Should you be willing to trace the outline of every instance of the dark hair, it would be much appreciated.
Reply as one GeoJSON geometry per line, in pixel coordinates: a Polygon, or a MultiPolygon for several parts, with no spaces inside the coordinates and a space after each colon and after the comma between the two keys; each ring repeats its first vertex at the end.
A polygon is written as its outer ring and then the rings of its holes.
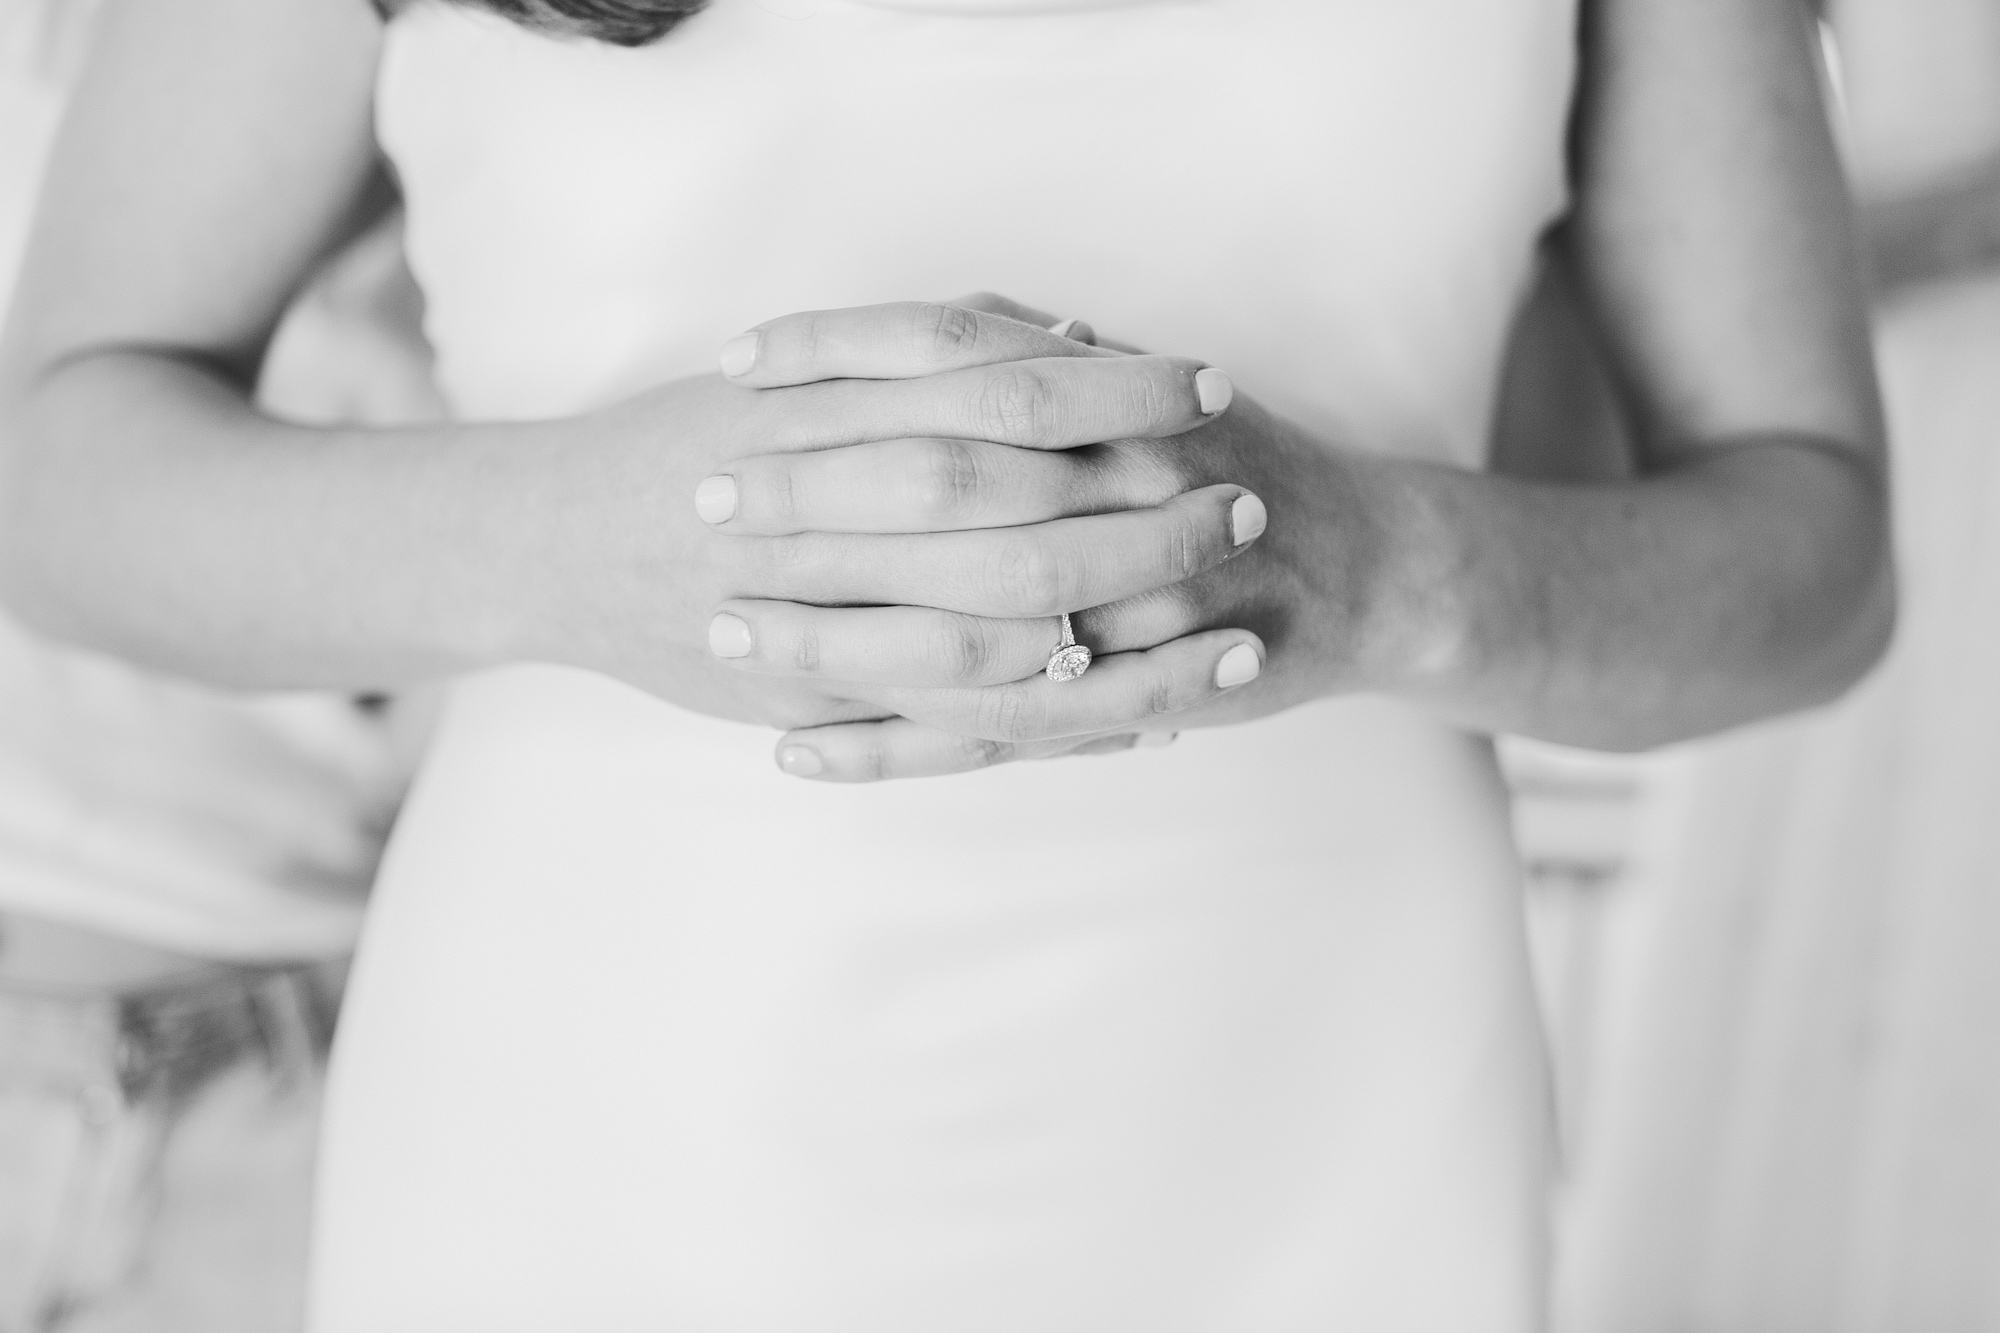
{"type": "MultiPolygon", "coordinates": [[[[487,8],[525,26],[630,47],[646,45],[660,38],[682,19],[705,6],[708,0],[457,0],[487,8]]],[[[374,0],[377,8],[386,14],[402,8],[407,0],[374,0]]]]}

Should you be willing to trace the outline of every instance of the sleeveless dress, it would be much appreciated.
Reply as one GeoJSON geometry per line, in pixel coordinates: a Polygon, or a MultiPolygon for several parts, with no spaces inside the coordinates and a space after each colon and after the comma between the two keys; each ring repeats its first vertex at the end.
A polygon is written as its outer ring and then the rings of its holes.
{"type": "MultiPolygon", "coordinates": [[[[524,665],[459,685],[379,883],[334,1063],[312,1303],[316,1333],[553,1329],[849,1333],[1171,1330],[1529,1330],[1541,1322],[1549,1123],[1513,859],[1489,748],[1391,701],[1343,698],[1117,756],[1014,765],[963,777],[850,788],[799,782],[774,769],[769,731],[690,714],[583,671],[524,665]]],[[[1505,336],[1540,233],[1565,204],[1562,150],[1575,44],[1573,0],[718,0],[654,46],[633,50],[548,39],[468,8],[418,5],[393,23],[379,81],[379,134],[401,173],[444,393],[463,419],[573,414],[670,377],[712,372],[721,340],[781,312],[995,289],[1146,346],[1206,357],[1267,404],[1346,444],[1476,467],[1505,336]]]]}

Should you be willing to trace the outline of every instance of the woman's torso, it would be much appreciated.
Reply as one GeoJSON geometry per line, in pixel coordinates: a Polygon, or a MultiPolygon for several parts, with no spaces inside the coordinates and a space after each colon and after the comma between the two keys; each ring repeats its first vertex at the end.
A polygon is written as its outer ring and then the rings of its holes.
{"type": "MultiPolygon", "coordinates": [[[[1395,704],[1342,700],[1132,753],[874,788],[825,788],[776,773],[765,732],[686,714],[580,672],[518,667],[463,684],[393,848],[343,1039],[322,1211],[319,1327],[833,1329],[1524,1328],[1537,1307],[1544,1111],[1498,788],[1482,748],[1395,704]]],[[[993,289],[1228,368],[1240,386],[1340,443],[1470,465],[1479,459],[1498,356],[1537,234],[1558,208],[1573,32],[1568,0],[1234,0],[1040,4],[977,17],[973,1],[724,0],[639,52],[544,40],[480,14],[421,7],[396,25],[382,74],[381,132],[403,175],[444,390],[464,417],[557,416],[711,365],[723,337],[787,310],[993,289]]]]}

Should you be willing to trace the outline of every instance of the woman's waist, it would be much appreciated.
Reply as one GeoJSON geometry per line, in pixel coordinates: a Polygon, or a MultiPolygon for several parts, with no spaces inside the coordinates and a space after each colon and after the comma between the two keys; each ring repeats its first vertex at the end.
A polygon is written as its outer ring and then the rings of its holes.
{"type": "Polygon", "coordinates": [[[617,848],[617,878],[688,887],[708,881],[738,890],[800,873],[850,883],[1118,882],[1230,873],[1262,878],[1387,873],[1399,876],[1431,863],[1490,865],[1508,858],[1502,798],[1487,746],[1399,703],[1374,697],[1325,701],[1252,723],[1189,731],[1170,746],[1008,765],[960,777],[853,786],[811,783],[788,777],[772,761],[775,731],[690,713],[603,677],[563,668],[518,666],[461,683],[397,834],[399,843],[453,843],[469,855],[465,830],[478,827],[483,857],[507,847],[512,881],[536,858],[548,858],[556,875],[575,844],[617,848]]]}

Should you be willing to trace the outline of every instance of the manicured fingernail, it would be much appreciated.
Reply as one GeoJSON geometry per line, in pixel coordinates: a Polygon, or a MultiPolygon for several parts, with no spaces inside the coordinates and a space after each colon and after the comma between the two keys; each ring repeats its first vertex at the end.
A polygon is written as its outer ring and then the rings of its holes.
{"type": "Polygon", "coordinates": [[[713,654],[721,658],[734,659],[748,656],[752,648],[752,638],[750,626],[738,616],[720,612],[712,618],[708,628],[708,643],[713,654]]]}
{"type": "Polygon", "coordinates": [[[1142,733],[1138,742],[1139,746],[1147,748],[1163,748],[1172,744],[1176,741],[1179,733],[1142,733]]]}
{"type": "Polygon", "coordinates": [[[1233,398],[1233,384],[1226,372],[1213,368],[1205,368],[1196,373],[1195,380],[1201,412],[1210,416],[1218,415],[1227,409],[1233,398]]]}
{"type": "Polygon", "coordinates": [[[695,506],[701,519],[710,524],[721,524],[735,516],[738,503],[738,487],[734,478],[725,475],[709,477],[698,485],[695,495],[695,506]]]}
{"type": "Polygon", "coordinates": [[[1264,534],[1267,524],[1267,510],[1262,501],[1255,494],[1245,493],[1233,503],[1231,512],[1233,545],[1241,546],[1264,534]]]}
{"type": "Polygon", "coordinates": [[[720,368],[724,375],[732,378],[744,375],[754,367],[758,354],[759,336],[755,331],[737,336],[725,343],[720,350],[719,358],[720,368]]]}
{"type": "Polygon", "coordinates": [[[1049,326],[1048,331],[1059,337],[1068,338],[1079,321],[1075,316],[1057,322],[1049,326]]]}
{"type": "Polygon", "coordinates": [[[1261,671],[1261,661],[1255,648],[1249,644],[1240,644],[1227,651],[1219,661],[1215,671],[1215,683],[1218,689],[1230,689],[1247,683],[1257,678],[1261,671]]]}
{"type": "Polygon", "coordinates": [[[801,745],[787,745],[780,749],[778,759],[781,769],[790,775],[808,777],[820,774],[824,768],[822,758],[814,749],[801,745]]]}

